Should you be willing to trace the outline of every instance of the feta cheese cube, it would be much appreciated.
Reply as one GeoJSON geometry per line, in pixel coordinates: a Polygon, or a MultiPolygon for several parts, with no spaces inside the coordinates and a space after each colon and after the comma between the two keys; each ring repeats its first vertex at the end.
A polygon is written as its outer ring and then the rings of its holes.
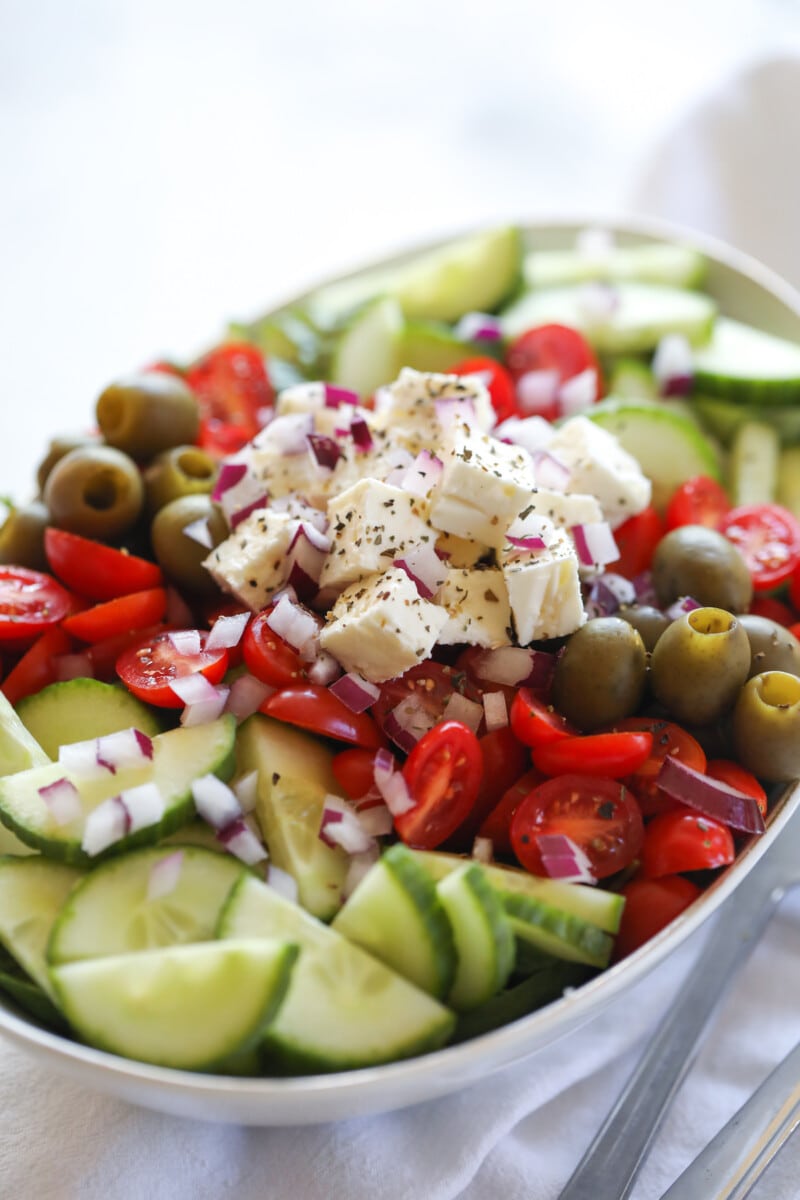
{"type": "Polygon", "coordinates": [[[523,555],[502,553],[503,570],[519,645],[526,645],[535,640],[546,640],[572,633],[587,621],[582,601],[577,557],[571,540],[566,531],[559,529],[546,550],[523,555]]]}
{"type": "Polygon", "coordinates": [[[436,596],[436,602],[446,609],[448,619],[438,638],[438,643],[444,645],[467,644],[491,649],[509,644],[511,619],[508,594],[502,570],[488,567],[481,569],[449,569],[444,583],[436,596]]]}
{"type": "Polygon", "coordinates": [[[577,415],[560,427],[548,448],[570,468],[570,477],[566,491],[574,493],[590,493],[597,498],[605,518],[614,529],[629,517],[645,509],[651,500],[651,484],[632,455],[623,449],[616,438],[587,417],[577,415]]]}
{"type": "Polygon", "coordinates": [[[442,427],[436,409],[436,401],[465,401],[468,406],[469,423],[486,432],[494,426],[495,418],[488,391],[484,382],[475,376],[461,377],[445,374],[422,372],[407,367],[402,369],[397,380],[379,390],[376,396],[376,409],[373,419],[376,427],[391,430],[393,437],[415,455],[423,448],[436,452],[441,439],[442,427]]]}
{"type": "Polygon", "coordinates": [[[557,526],[568,529],[575,525],[596,522],[604,519],[599,502],[594,496],[581,493],[562,493],[539,487],[531,498],[529,506],[531,513],[547,518],[557,526]]]}
{"type": "Polygon", "coordinates": [[[336,658],[346,670],[358,672],[369,681],[379,683],[401,674],[417,663],[427,659],[449,617],[444,609],[420,596],[415,585],[402,568],[391,568],[385,573],[372,575],[348,587],[337,600],[320,635],[321,647],[336,658]]]}
{"type": "Polygon", "coordinates": [[[328,504],[329,534],[332,539],[332,547],[323,567],[320,582],[320,587],[343,587],[368,575],[382,572],[407,549],[418,543],[432,543],[435,535],[426,522],[427,506],[425,502],[402,489],[375,479],[362,479],[333,498],[328,504]]]}
{"type": "Polygon", "coordinates": [[[287,556],[291,540],[297,528],[297,520],[288,513],[265,508],[256,511],[238,525],[228,538],[213,550],[203,564],[222,589],[232,594],[254,611],[258,611],[268,604],[273,594],[285,586],[289,568],[287,556]]]}

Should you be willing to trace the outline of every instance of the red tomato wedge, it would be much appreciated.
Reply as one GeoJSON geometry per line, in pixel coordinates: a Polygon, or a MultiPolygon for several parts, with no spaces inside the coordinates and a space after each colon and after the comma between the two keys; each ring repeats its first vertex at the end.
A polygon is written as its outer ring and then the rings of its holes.
{"type": "Polygon", "coordinates": [[[282,688],[306,680],[306,666],[295,649],[273,631],[268,623],[268,618],[272,610],[271,606],[258,614],[248,625],[241,643],[245,662],[251,674],[263,682],[275,688],[282,688]]]}
{"type": "Polygon", "coordinates": [[[63,586],[48,574],[23,567],[0,565],[0,643],[10,647],[22,648],[30,644],[49,628],[59,623],[65,615],[72,611],[73,599],[63,586]]]}
{"type": "Polygon", "coordinates": [[[119,634],[89,645],[84,649],[92,664],[94,677],[106,681],[116,680],[116,664],[121,655],[132,646],[137,646],[175,628],[176,627],[168,623],[159,622],[149,627],[119,634]]]}
{"type": "Polygon", "coordinates": [[[105,601],[134,592],[157,587],[163,583],[162,572],[157,565],[144,559],[63,530],[48,528],[45,533],[45,552],[51,569],[66,586],[95,601],[105,601]]]}
{"type": "Polygon", "coordinates": [[[643,825],[639,807],[633,794],[619,782],[589,775],[571,774],[549,780],[533,789],[518,806],[511,823],[511,839],[514,852],[521,864],[533,874],[546,875],[537,842],[538,834],[563,834],[570,838],[587,855],[596,879],[604,878],[629,865],[638,855],[642,845],[643,825]]]}
{"type": "Polygon", "coordinates": [[[576,773],[605,776],[612,779],[619,779],[635,772],[648,760],[651,752],[653,739],[649,732],[626,732],[593,734],[557,740],[533,750],[534,765],[546,775],[553,776],[576,773]]]}
{"type": "Polygon", "coordinates": [[[615,940],[614,960],[618,961],[630,954],[657,934],[686,909],[702,892],[696,884],[678,874],[654,880],[644,879],[631,880],[622,890],[625,902],[620,928],[615,940]]]}
{"type": "Polygon", "coordinates": [[[354,714],[349,708],[324,686],[309,684],[295,684],[278,690],[262,704],[260,711],[274,718],[324,736],[375,751],[385,744],[377,724],[368,713],[354,714]]]}
{"type": "Polygon", "coordinates": [[[26,652],[7,675],[2,685],[2,691],[13,706],[26,696],[33,694],[56,680],[56,666],[55,659],[59,656],[70,652],[72,645],[71,639],[60,627],[54,626],[41,635],[26,652]]]}
{"type": "Polygon", "coordinates": [[[267,375],[263,356],[255,347],[246,343],[230,342],[214,348],[186,372],[186,379],[199,399],[202,418],[200,444],[211,453],[223,455],[233,453],[252,439],[265,422],[269,408],[274,403],[274,391],[267,375]]]}
{"type": "Polygon", "coordinates": [[[185,653],[177,649],[171,634],[163,632],[136,642],[122,653],[116,664],[117,674],[128,689],[141,700],[159,707],[180,708],[185,704],[170,687],[172,681],[197,673],[203,674],[211,684],[219,683],[228,667],[228,655],[225,649],[206,651],[204,647],[207,636],[205,632],[200,633],[200,653],[185,653]]]}
{"type": "Polygon", "coordinates": [[[466,851],[471,850],[472,844],[482,822],[503,795],[528,768],[530,764],[529,750],[516,737],[510,727],[504,727],[485,734],[479,738],[482,761],[482,781],[471,810],[463,824],[455,831],[454,842],[466,851]]]}
{"type": "Polygon", "coordinates": [[[612,732],[649,732],[653,738],[651,751],[645,762],[634,772],[625,778],[626,786],[637,796],[643,816],[650,816],[676,807],[676,802],[657,787],[656,780],[664,760],[669,755],[677,756],[685,765],[703,773],[706,768],[706,755],[697,740],[677,724],[659,718],[641,717],[629,717],[616,722],[612,728],[612,732]]]}
{"type": "Polygon", "coordinates": [[[510,826],[516,810],[528,794],[537,786],[545,781],[545,777],[537,769],[533,768],[528,771],[509,788],[505,792],[500,800],[485,818],[478,832],[480,836],[492,840],[494,854],[498,855],[511,856],[513,851],[510,835],[510,826]]]}
{"type": "Polygon", "coordinates": [[[334,758],[331,765],[334,777],[346,796],[353,801],[358,801],[367,795],[374,787],[374,778],[375,752],[365,749],[356,747],[339,752],[334,758]]]}
{"type": "Polygon", "coordinates": [[[730,864],[735,856],[733,836],[728,828],[720,822],[681,807],[671,811],[663,812],[653,818],[646,826],[642,851],[642,875],[646,878],[655,878],[692,871],[716,868],[730,864]]]}
{"type": "Polygon", "coordinates": [[[668,505],[665,518],[666,527],[668,531],[683,525],[702,525],[717,529],[730,510],[731,505],[725,490],[719,482],[707,476],[696,476],[682,483],[673,494],[668,505]]]}
{"type": "Polygon", "coordinates": [[[448,369],[450,373],[461,375],[479,375],[488,389],[497,424],[518,413],[514,382],[509,373],[502,365],[492,358],[478,356],[460,362],[448,369]]]}
{"type": "Polygon", "coordinates": [[[83,610],[64,619],[62,626],[65,631],[85,642],[95,643],[130,632],[144,629],[161,621],[166,613],[167,603],[167,593],[165,588],[154,588],[117,598],[83,610]]]}
{"type": "Polygon", "coordinates": [[[776,504],[742,505],[729,511],[719,526],[722,533],[737,546],[746,561],[756,591],[769,591],[787,581],[800,564],[800,524],[790,511],[776,504]]]}
{"type": "MultiPolygon", "coordinates": [[[[523,333],[512,342],[506,353],[506,366],[516,384],[526,373],[542,371],[556,371],[559,385],[590,369],[596,372],[598,399],[602,391],[602,376],[598,360],[586,338],[578,331],[567,326],[554,323],[531,328],[523,333]]],[[[542,411],[541,415],[552,419],[559,414],[558,403],[554,402],[551,411],[542,411]]]]}
{"type": "Polygon", "coordinates": [[[403,767],[403,774],[415,806],[394,818],[395,827],[402,840],[411,846],[424,849],[433,849],[447,840],[470,813],[480,788],[482,768],[481,750],[477,737],[462,722],[444,721],[433,728],[420,739],[403,767]]]}
{"type": "Polygon", "coordinates": [[[524,744],[533,748],[544,746],[562,739],[578,737],[580,732],[553,708],[538,698],[530,689],[524,687],[519,689],[512,703],[510,713],[510,725],[516,737],[524,744]]]}
{"type": "Polygon", "coordinates": [[[629,518],[621,525],[614,530],[614,536],[619,552],[619,557],[613,564],[613,571],[631,580],[649,568],[657,545],[664,533],[664,527],[661,517],[653,507],[649,506],[637,514],[629,518]]]}

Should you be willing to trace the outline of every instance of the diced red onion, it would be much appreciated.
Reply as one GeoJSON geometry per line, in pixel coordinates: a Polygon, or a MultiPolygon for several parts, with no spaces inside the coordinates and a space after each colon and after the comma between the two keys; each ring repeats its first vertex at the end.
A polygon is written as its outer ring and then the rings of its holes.
{"type": "Polygon", "coordinates": [[[598,399],[598,382],[597,371],[593,368],[588,368],[561,384],[558,393],[559,412],[563,415],[574,415],[584,411],[593,405],[598,399]]]}
{"type": "Polygon", "coordinates": [[[215,829],[222,830],[243,816],[238,799],[232,789],[215,775],[207,774],[193,781],[191,789],[195,807],[199,815],[215,829]]]}
{"type": "Polygon", "coordinates": [[[287,557],[288,569],[288,581],[300,598],[306,600],[312,598],[318,590],[318,583],[330,544],[330,540],[312,525],[300,522],[292,539],[287,557]]]}
{"type": "Polygon", "coordinates": [[[556,401],[560,380],[560,372],[553,369],[537,369],[523,374],[516,382],[516,393],[519,410],[527,416],[550,413],[556,401]]]}
{"type": "Polygon", "coordinates": [[[619,308],[620,304],[620,295],[618,289],[608,283],[599,280],[586,282],[580,288],[578,294],[578,304],[581,313],[588,325],[593,326],[605,324],[611,320],[619,308]]]}
{"type": "Polygon", "coordinates": [[[568,485],[571,477],[571,470],[561,459],[544,449],[534,451],[532,455],[537,486],[564,493],[568,485]]]}
{"type": "MultiPolygon", "coordinates": [[[[519,446],[527,450],[535,463],[536,455],[548,446],[554,435],[554,429],[550,421],[541,416],[534,415],[522,418],[516,416],[508,418],[494,429],[493,436],[499,439],[519,446]]],[[[543,481],[541,486],[546,486],[543,481]]]]}
{"type": "Polygon", "coordinates": [[[252,770],[242,776],[231,786],[244,814],[248,814],[255,809],[258,791],[258,770],[252,770]]]}
{"type": "Polygon", "coordinates": [[[354,891],[363,878],[367,875],[379,856],[379,849],[376,843],[368,851],[362,854],[353,855],[350,860],[342,891],[343,896],[346,900],[354,891]]]}
{"type": "Polygon", "coordinates": [[[508,713],[505,695],[501,690],[497,692],[485,692],[482,697],[486,721],[487,733],[508,726],[508,713]]]}
{"type": "Polygon", "coordinates": [[[549,686],[555,666],[555,656],[549,652],[522,647],[506,646],[491,650],[487,650],[475,657],[472,668],[479,679],[491,683],[512,686],[528,686],[535,690],[544,690],[549,686]]]}
{"type": "Polygon", "coordinates": [[[658,597],[653,582],[652,572],[648,570],[640,573],[633,578],[633,585],[635,590],[637,603],[644,605],[658,606],[658,597]]]}
{"type": "Polygon", "coordinates": [[[684,596],[675,601],[666,611],[666,615],[673,621],[693,611],[701,606],[699,602],[690,596],[684,596]]]}
{"type": "Polygon", "coordinates": [[[170,682],[169,686],[174,695],[186,705],[204,702],[213,703],[218,695],[215,687],[201,672],[197,671],[173,678],[170,682]]]}
{"type": "Polygon", "coordinates": [[[313,523],[301,521],[292,538],[290,545],[290,551],[301,540],[305,539],[316,550],[323,554],[330,552],[332,544],[330,537],[313,523]]]}
{"type": "Polygon", "coordinates": [[[360,405],[360,395],[355,391],[336,385],[324,383],[325,399],[325,407],[337,408],[344,404],[348,404],[356,406],[360,405]]]}
{"type": "Polygon", "coordinates": [[[455,420],[459,420],[469,427],[475,425],[476,415],[473,400],[469,397],[447,397],[434,400],[434,406],[438,420],[443,429],[449,429],[455,420]]]}
{"type": "Polygon", "coordinates": [[[182,871],[184,855],[183,850],[177,850],[157,861],[150,869],[146,894],[148,901],[154,901],[172,893],[178,884],[182,871]]]}
{"type": "Polygon", "coordinates": [[[362,827],[356,814],[347,808],[338,806],[343,802],[333,797],[328,797],[324,804],[321,824],[318,837],[329,847],[339,847],[349,854],[365,853],[371,847],[373,840],[362,827]],[[336,801],[335,806],[330,801],[336,801]]]}
{"type": "Polygon", "coordinates": [[[570,838],[562,834],[537,834],[536,841],[544,869],[548,877],[564,882],[587,883],[596,883],[596,877],[592,870],[590,861],[584,851],[570,838]]]}
{"type": "Polygon", "coordinates": [[[85,653],[62,654],[53,659],[56,680],[62,682],[77,678],[91,678],[94,674],[92,661],[89,655],[85,653]]]}
{"type": "Polygon", "coordinates": [[[373,448],[373,440],[371,432],[366,420],[362,417],[356,417],[351,421],[350,430],[354,443],[358,450],[366,452],[373,448]]]}
{"type": "Polygon", "coordinates": [[[260,448],[269,446],[275,448],[281,455],[294,456],[305,453],[308,447],[307,436],[313,433],[313,414],[309,412],[283,414],[275,418],[258,437],[256,445],[260,448]]]}
{"type": "Polygon", "coordinates": [[[425,498],[439,481],[443,470],[443,464],[441,460],[427,450],[422,450],[405,473],[401,485],[403,489],[411,494],[420,498],[425,498]]]}
{"type": "Polygon", "coordinates": [[[373,777],[376,787],[380,790],[381,786],[391,777],[395,770],[396,766],[396,761],[391,751],[387,748],[381,747],[375,754],[373,766],[373,777]]]}
{"type": "Polygon", "coordinates": [[[585,566],[601,566],[619,559],[620,555],[614,536],[607,522],[589,522],[572,526],[571,531],[580,563],[585,566]]]}
{"type": "Polygon", "coordinates": [[[262,508],[266,507],[269,498],[267,491],[261,490],[249,503],[226,514],[231,528],[233,530],[255,511],[262,508]]]}
{"type": "Polygon", "coordinates": [[[337,679],[343,670],[334,657],[325,651],[320,651],[314,661],[308,669],[308,678],[311,683],[323,686],[327,686],[337,679]]]}
{"type": "Polygon", "coordinates": [[[297,651],[302,651],[307,644],[318,637],[319,623],[316,617],[291,601],[287,596],[282,596],[266,618],[266,622],[273,631],[297,651]]]}
{"type": "Polygon", "coordinates": [[[462,341],[499,341],[502,337],[502,330],[500,320],[493,315],[481,312],[470,312],[463,315],[455,328],[455,336],[462,341]]]}
{"type": "Polygon", "coordinates": [[[476,734],[484,717],[483,706],[454,690],[449,697],[445,705],[442,715],[442,720],[457,720],[469,728],[476,734]]]}
{"type": "Polygon", "coordinates": [[[355,713],[362,713],[374,703],[380,695],[380,688],[354,672],[348,672],[335,681],[329,689],[349,710],[355,713]]]}
{"type": "Polygon", "coordinates": [[[207,518],[201,517],[184,526],[182,530],[183,535],[201,545],[209,550],[213,548],[213,540],[207,518]]]}
{"type": "Polygon", "coordinates": [[[333,438],[313,433],[306,436],[313,456],[320,467],[332,470],[336,465],[341,455],[341,449],[333,438]]]}
{"type": "Polygon", "coordinates": [[[547,549],[547,544],[543,538],[537,536],[519,537],[515,537],[507,535],[507,542],[516,549],[532,552],[537,552],[547,549]]]}
{"type": "Polygon", "coordinates": [[[168,632],[167,637],[174,650],[180,655],[197,655],[201,653],[202,645],[199,631],[195,629],[187,629],[185,630],[177,630],[168,632]]]}
{"type": "Polygon", "coordinates": [[[673,755],[666,755],[656,780],[657,786],[672,798],[734,829],[753,834],[762,834],[765,829],[765,823],[756,801],[750,796],[688,766],[673,755]]]}
{"type": "Polygon", "coordinates": [[[93,857],[125,837],[129,830],[130,818],[127,810],[120,796],[114,796],[105,800],[90,813],[86,821],[81,845],[83,850],[88,856],[93,857]]]}
{"type": "Polygon", "coordinates": [[[165,809],[165,803],[157,784],[151,780],[126,789],[121,792],[119,797],[127,812],[129,820],[128,827],[128,833],[134,833],[141,829],[155,824],[162,819],[165,809]]]}
{"type": "Polygon", "coordinates": [[[664,335],[658,342],[652,361],[652,370],[662,396],[685,396],[691,391],[694,367],[692,349],[685,335],[675,333],[664,335]]]}
{"type": "Polygon", "coordinates": [[[396,707],[390,711],[384,719],[384,731],[400,748],[409,752],[420,738],[436,723],[436,717],[427,710],[418,694],[412,691],[398,703],[396,707]]]}
{"type": "Polygon", "coordinates": [[[358,815],[360,823],[365,833],[372,837],[384,836],[392,832],[393,826],[392,815],[384,803],[379,803],[367,808],[360,809],[358,815]]]}
{"type": "Polygon", "coordinates": [[[102,774],[107,768],[98,762],[97,745],[97,739],[92,739],[85,741],[60,745],[58,753],[58,762],[68,770],[78,775],[93,775],[102,774]]]}
{"type": "Polygon", "coordinates": [[[233,462],[229,461],[222,463],[211,497],[213,501],[220,501],[227,491],[239,483],[246,476],[248,468],[244,461],[233,462]]]}
{"type": "Polygon", "coordinates": [[[38,789],[38,793],[46,805],[55,824],[60,827],[78,819],[83,814],[78,791],[71,781],[64,777],[38,789]]]}
{"type": "Polygon", "coordinates": [[[169,623],[179,628],[188,627],[192,624],[194,618],[189,606],[177,590],[173,587],[167,587],[167,609],[166,616],[169,623]]]}
{"type": "Polygon", "coordinates": [[[248,865],[252,866],[264,860],[268,857],[266,849],[251,828],[247,825],[243,819],[239,818],[221,830],[216,833],[217,840],[232,854],[248,865]]]}
{"type": "Polygon", "coordinates": [[[207,636],[205,650],[215,650],[219,648],[231,648],[239,644],[251,615],[250,611],[228,615],[219,615],[207,636]]]}
{"type": "Polygon", "coordinates": [[[153,743],[150,737],[138,729],[131,728],[98,737],[97,742],[97,761],[115,774],[116,769],[136,766],[153,759],[153,743]]]}
{"type": "Polygon", "coordinates": [[[471,855],[472,858],[481,863],[488,864],[492,863],[494,847],[492,839],[478,836],[474,840],[471,855]]]}
{"type": "Polygon", "coordinates": [[[375,784],[391,814],[395,817],[415,806],[411,797],[404,777],[401,772],[395,770],[396,764],[394,758],[389,751],[384,748],[377,753],[373,770],[375,784]]]}
{"type": "Polygon", "coordinates": [[[226,685],[211,686],[210,691],[202,698],[194,702],[187,703],[181,714],[180,725],[187,728],[210,723],[218,718],[225,710],[229,696],[230,688],[226,685]]]}
{"type": "Polygon", "coordinates": [[[270,862],[266,882],[278,894],[291,903],[297,903],[299,894],[297,882],[292,875],[272,862],[270,862]]]}
{"type": "Polygon", "coordinates": [[[239,722],[243,721],[258,710],[268,697],[273,694],[276,689],[264,683],[249,673],[238,676],[231,684],[229,693],[225,705],[225,711],[233,714],[239,722]]]}
{"type": "Polygon", "coordinates": [[[423,599],[431,599],[447,579],[447,569],[436,552],[433,543],[419,543],[412,547],[401,557],[395,559],[393,565],[405,571],[416,587],[423,599]]]}
{"type": "Polygon", "coordinates": [[[592,583],[587,604],[587,612],[595,616],[609,616],[615,614],[622,605],[633,605],[636,601],[636,594],[632,582],[619,575],[608,572],[597,577],[592,583]]]}
{"type": "Polygon", "coordinates": [[[398,447],[383,457],[383,461],[391,468],[385,476],[385,482],[393,486],[402,487],[408,470],[414,461],[413,457],[404,447],[398,447]]]}

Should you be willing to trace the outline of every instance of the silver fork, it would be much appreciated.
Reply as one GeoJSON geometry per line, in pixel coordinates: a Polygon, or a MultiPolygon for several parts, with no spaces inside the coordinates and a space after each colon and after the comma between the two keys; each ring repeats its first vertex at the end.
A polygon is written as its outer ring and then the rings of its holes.
{"type": "Polygon", "coordinates": [[[787,890],[800,882],[800,813],[796,811],[765,855],[726,901],[717,920],[713,936],[680,989],[660,1027],[586,1153],[560,1195],[559,1200],[626,1200],[662,1119],[694,1059],[698,1041],[720,997],[750,953],[787,890]]]}

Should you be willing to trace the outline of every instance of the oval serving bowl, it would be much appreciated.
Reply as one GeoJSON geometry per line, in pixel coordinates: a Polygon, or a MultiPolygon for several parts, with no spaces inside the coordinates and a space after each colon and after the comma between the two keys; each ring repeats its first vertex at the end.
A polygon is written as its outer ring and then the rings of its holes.
{"type": "MultiPolygon", "coordinates": [[[[145,1107],[190,1118],[266,1126],[309,1124],[392,1110],[457,1091],[545,1047],[596,1016],[602,1008],[649,973],[697,930],[738,886],[772,844],[800,804],[799,784],[785,787],[771,811],[766,834],[744,846],[737,859],[685,913],[637,952],[558,1000],[513,1023],[472,1040],[420,1057],[378,1067],[326,1075],[257,1079],[203,1075],[151,1066],[96,1050],[40,1028],[0,995],[0,1032],[45,1063],[83,1085],[145,1107]]],[[[750,258],[714,240],[659,222],[628,219],[599,222],[622,244],[640,241],[682,241],[701,251],[709,262],[707,289],[725,314],[774,333],[800,341],[800,295],[780,278],[750,258]]],[[[598,223],[596,218],[522,225],[528,243],[547,249],[568,248],[582,228],[598,223]]],[[[428,244],[359,268],[390,266],[443,242],[428,244]]]]}

